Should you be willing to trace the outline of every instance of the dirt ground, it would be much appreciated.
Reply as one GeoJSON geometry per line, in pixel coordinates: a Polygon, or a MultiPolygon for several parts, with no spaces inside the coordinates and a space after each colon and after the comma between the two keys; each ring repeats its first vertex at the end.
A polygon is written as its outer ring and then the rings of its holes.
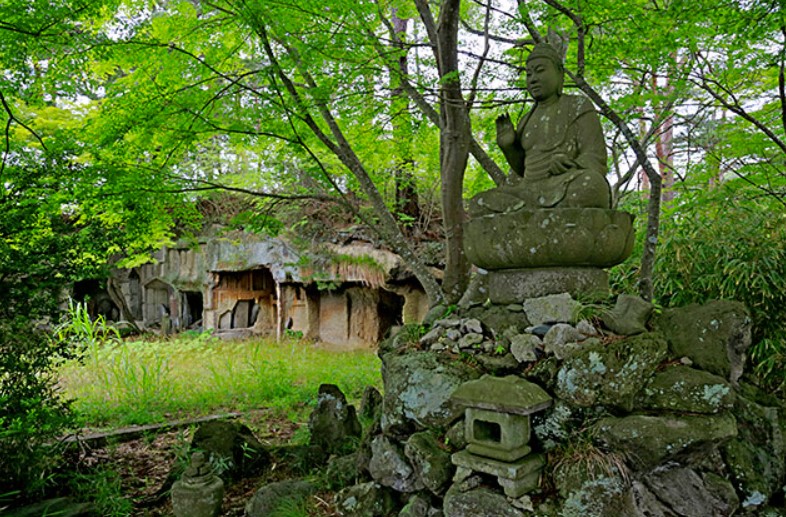
{"type": "MultiPolygon", "coordinates": [[[[141,438],[94,448],[82,447],[73,460],[80,471],[89,472],[91,468],[103,466],[115,471],[119,474],[123,495],[134,503],[134,516],[151,517],[172,515],[172,508],[167,490],[173,480],[168,476],[178,458],[186,457],[192,432],[196,429],[192,427],[152,434],[141,438]]],[[[245,413],[240,421],[251,428],[262,443],[269,446],[284,445],[290,442],[300,425],[269,410],[257,410],[245,413]]],[[[269,482],[288,477],[288,465],[275,465],[261,477],[244,479],[226,486],[221,516],[243,516],[246,503],[260,487],[269,482]]],[[[319,517],[340,516],[333,504],[333,494],[322,492],[312,497],[308,504],[308,514],[319,517]]]]}

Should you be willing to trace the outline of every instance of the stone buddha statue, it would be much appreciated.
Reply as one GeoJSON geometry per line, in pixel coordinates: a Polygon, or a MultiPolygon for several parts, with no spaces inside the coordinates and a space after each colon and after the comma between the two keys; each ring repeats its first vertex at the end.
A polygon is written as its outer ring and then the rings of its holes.
{"type": "Polygon", "coordinates": [[[507,184],[478,194],[469,201],[470,220],[464,225],[464,251],[471,262],[488,273],[488,291],[491,302],[497,304],[519,303],[526,298],[565,292],[603,297],[608,294],[608,274],[602,269],[618,264],[630,255],[634,243],[633,217],[627,213],[611,209],[610,187],[606,179],[607,155],[600,121],[590,101],[586,97],[562,94],[564,72],[561,57],[549,44],[536,44],[526,62],[527,88],[536,103],[515,128],[507,114],[497,119],[497,141],[513,171],[507,184]]]}
{"type": "Polygon", "coordinates": [[[584,207],[610,208],[610,189],[605,177],[607,171],[605,143],[599,119],[590,101],[582,96],[562,94],[564,72],[562,62],[556,50],[547,43],[536,44],[527,60],[526,67],[527,89],[535,100],[535,105],[521,120],[515,129],[508,115],[497,118],[497,141],[514,173],[509,184],[480,193],[470,201],[469,211],[471,216],[475,216],[521,209],[584,207]]]}

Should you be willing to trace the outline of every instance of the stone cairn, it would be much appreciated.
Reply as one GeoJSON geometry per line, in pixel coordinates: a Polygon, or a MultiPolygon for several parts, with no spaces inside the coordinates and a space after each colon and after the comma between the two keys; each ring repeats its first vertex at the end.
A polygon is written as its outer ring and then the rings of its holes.
{"type": "Polygon", "coordinates": [[[171,492],[173,512],[176,517],[215,517],[219,515],[224,493],[224,482],[214,474],[212,466],[208,462],[204,453],[197,452],[192,455],[190,466],[185,470],[181,479],[175,482],[171,492]]]}
{"type": "Polygon", "coordinates": [[[750,317],[740,303],[720,301],[668,310],[651,317],[652,307],[633,297],[620,296],[616,305],[588,320],[580,317],[599,306],[585,307],[565,293],[528,300],[519,307],[504,306],[508,319],[501,318],[500,307],[465,307],[457,314],[436,320],[422,338],[414,340],[406,328],[381,346],[385,392],[374,422],[366,428],[358,452],[332,460],[331,464],[353,465],[356,483],[338,493],[337,502],[344,515],[369,516],[611,516],[767,514],[771,506],[783,503],[785,406],[743,380],[744,351],[750,344],[750,317]]]}

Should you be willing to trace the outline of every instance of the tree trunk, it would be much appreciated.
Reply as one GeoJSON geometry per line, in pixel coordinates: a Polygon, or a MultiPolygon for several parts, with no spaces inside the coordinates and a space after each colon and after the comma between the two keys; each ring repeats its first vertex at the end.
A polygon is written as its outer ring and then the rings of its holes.
{"type": "MultiPolygon", "coordinates": [[[[659,170],[662,181],[662,201],[667,205],[673,200],[674,196],[673,188],[674,182],[673,155],[673,115],[669,114],[665,118],[660,128],[655,141],[656,155],[658,162],[659,170]]],[[[657,94],[661,87],[657,83],[658,76],[653,74],[652,82],[653,86],[653,92],[657,94]]],[[[666,84],[661,88],[667,93],[671,93],[671,87],[669,77],[667,74],[664,79],[666,84]]]]}
{"type": "Polygon", "coordinates": [[[471,136],[471,128],[466,104],[461,91],[458,56],[458,33],[460,14],[460,0],[443,0],[440,9],[439,20],[435,24],[426,0],[416,0],[416,4],[430,37],[437,61],[440,80],[440,169],[443,216],[446,244],[446,265],[443,288],[447,303],[455,303],[460,299],[468,284],[469,276],[469,263],[463,251],[463,225],[465,218],[463,203],[463,179],[468,160],[471,136]]]}
{"type": "Polygon", "coordinates": [[[141,331],[135,322],[134,316],[128,305],[122,292],[117,284],[112,277],[109,277],[107,281],[107,291],[112,301],[120,308],[121,318],[127,322],[134,332],[141,333],[141,331]]]}
{"type": "MultiPolygon", "coordinates": [[[[392,44],[400,53],[398,61],[398,74],[391,74],[391,118],[393,129],[393,135],[397,152],[396,161],[394,172],[396,209],[398,219],[405,223],[416,223],[420,218],[420,209],[418,195],[413,174],[414,164],[411,145],[412,129],[409,99],[401,84],[403,78],[408,76],[408,66],[406,53],[401,35],[406,34],[408,19],[402,19],[397,16],[397,9],[393,7],[391,15],[394,33],[392,44]]],[[[408,228],[412,225],[403,224],[404,233],[409,234],[408,228]]]]}

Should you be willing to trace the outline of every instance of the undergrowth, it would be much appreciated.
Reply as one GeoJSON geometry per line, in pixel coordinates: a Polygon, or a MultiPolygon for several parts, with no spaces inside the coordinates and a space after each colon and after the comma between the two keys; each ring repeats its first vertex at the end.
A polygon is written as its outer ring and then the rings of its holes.
{"type": "Polygon", "coordinates": [[[334,383],[350,398],[359,398],[367,385],[381,386],[380,362],[372,350],[342,352],[325,350],[302,341],[288,340],[279,343],[268,339],[252,339],[240,341],[221,341],[208,333],[183,335],[175,338],[144,341],[108,342],[102,346],[91,348],[82,359],[67,362],[60,369],[60,384],[68,397],[74,399],[74,407],[85,425],[95,427],[153,423],[190,415],[265,407],[285,409],[315,403],[319,384],[334,383]]]}

